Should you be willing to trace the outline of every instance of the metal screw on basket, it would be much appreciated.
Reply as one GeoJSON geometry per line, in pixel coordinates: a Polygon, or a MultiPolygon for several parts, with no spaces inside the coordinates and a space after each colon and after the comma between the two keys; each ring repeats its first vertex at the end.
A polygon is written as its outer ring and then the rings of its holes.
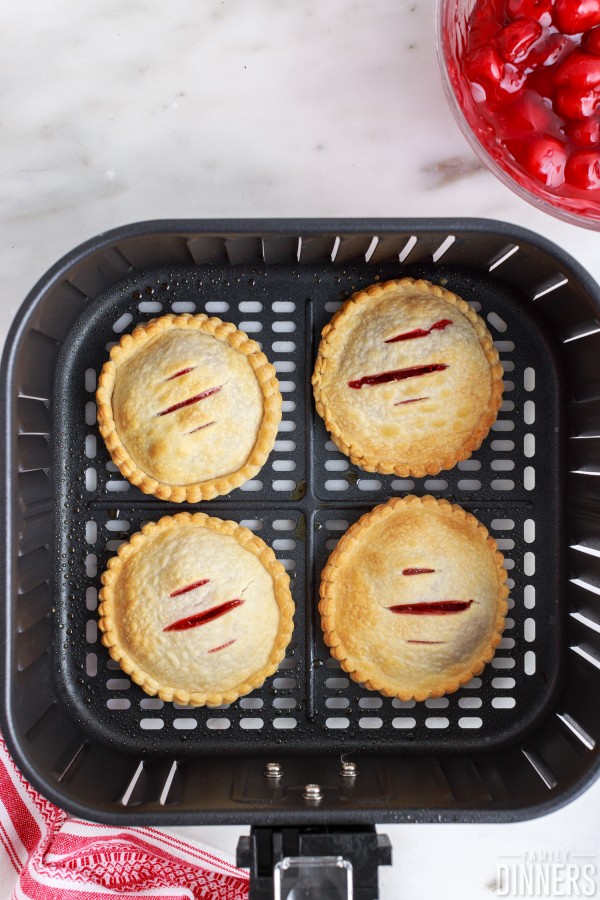
{"type": "Polygon", "coordinates": [[[355,777],[359,774],[359,770],[357,764],[353,762],[346,762],[342,761],[340,771],[340,775],[348,778],[355,777]]]}
{"type": "Polygon", "coordinates": [[[322,791],[320,785],[316,784],[307,784],[304,789],[303,794],[303,799],[311,801],[320,801],[322,798],[322,791]]]}
{"type": "Polygon", "coordinates": [[[264,776],[268,778],[274,779],[282,777],[284,773],[281,764],[276,762],[270,762],[266,764],[264,772],[264,776]]]}

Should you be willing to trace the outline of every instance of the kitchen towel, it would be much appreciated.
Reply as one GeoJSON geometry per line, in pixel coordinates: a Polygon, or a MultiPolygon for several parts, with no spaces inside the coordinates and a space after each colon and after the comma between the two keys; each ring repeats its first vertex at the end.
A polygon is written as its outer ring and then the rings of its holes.
{"type": "Polygon", "coordinates": [[[4,741],[0,740],[0,900],[108,900],[128,894],[141,900],[161,897],[178,900],[248,900],[248,875],[219,853],[205,846],[150,827],[134,828],[103,826],[72,818],[37,793],[20,774],[8,753],[4,741]]]}

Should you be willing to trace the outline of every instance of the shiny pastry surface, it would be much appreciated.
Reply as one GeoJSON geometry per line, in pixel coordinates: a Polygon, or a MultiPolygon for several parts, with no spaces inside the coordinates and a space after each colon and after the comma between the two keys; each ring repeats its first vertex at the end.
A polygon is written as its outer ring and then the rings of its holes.
{"type": "Polygon", "coordinates": [[[173,501],[208,499],[238,486],[259,471],[273,446],[281,413],[281,398],[274,369],[256,344],[230,324],[200,316],[166,316],[138,327],[111,351],[111,358],[102,370],[97,394],[99,427],[114,461],[125,476],[145,492],[173,501]]]}
{"type": "Polygon", "coordinates": [[[361,468],[386,474],[420,477],[453,467],[479,447],[496,418],[502,395],[502,369],[496,349],[482,320],[460,297],[427,282],[407,278],[372,286],[350,298],[323,331],[313,377],[316,406],[337,446],[361,468]]]}
{"type": "Polygon", "coordinates": [[[232,522],[201,514],[182,513],[148,524],[121,547],[102,576],[100,623],[104,643],[124,670],[149,694],[190,705],[215,705],[231,701],[257,687],[276,670],[291,636],[294,606],[289,589],[289,578],[271,549],[250,531],[232,522]]]}
{"type": "Polygon", "coordinates": [[[508,593],[502,555],[482,523],[458,506],[429,496],[423,497],[395,498],[366,514],[344,534],[331,555],[322,575],[320,610],[325,642],[353,679],[388,696],[421,700],[453,691],[479,673],[492,658],[504,627],[508,593]]]}

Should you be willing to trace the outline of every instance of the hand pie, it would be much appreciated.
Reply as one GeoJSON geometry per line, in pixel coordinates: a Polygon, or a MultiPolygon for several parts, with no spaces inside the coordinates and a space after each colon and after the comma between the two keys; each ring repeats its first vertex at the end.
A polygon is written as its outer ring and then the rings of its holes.
{"type": "Polygon", "coordinates": [[[355,464],[368,471],[418,477],[451,468],[478,448],[495,420],[502,400],[502,367],[491,337],[480,317],[459,297],[426,281],[408,278],[374,285],[351,296],[323,330],[312,381],[317,408],[334,442],[355,464]]]}
{"type": "Polygon", "coordinates": [[[264,464],[274,444],[281,415],[281,398],[275,371],[257,345],[232,324],[204,315],[168,315],[138,326],[114,347],[100,375],[97,394],[99,428],[114,462],[125,477],[144,492],[164,500],[196,502],[225,494],[254,476],[264,464]]]}
{"type": "Polygon", "coordinates": [[[276,671],[292,635],[294,606],[289,587],[289,577],[271,549],[250,531],[233,522],[201,514],[180,513],[146,525],[121,546],[103,574],[99,610],[99,623],[105,645],[124,671],[149,694],[184,705],[213,706],[228,703],[258,687],[276,671]]]}
{"type": "Polygon", "coordinates": [[[402,700],[422,700],[454,691],[480,673],[493,656],[504,627],[508,593],[503,558],[483,524],[460,507],[431,496],[395,498],[366,514],[344,534],[329,559],[322,574],[319,605],[325,641],[352,679],[371,689],[402,700]]]}

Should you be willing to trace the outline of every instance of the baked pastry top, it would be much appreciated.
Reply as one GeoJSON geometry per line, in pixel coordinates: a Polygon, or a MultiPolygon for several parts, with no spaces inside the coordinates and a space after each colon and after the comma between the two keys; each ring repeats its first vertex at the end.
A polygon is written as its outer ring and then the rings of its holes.
{"type": "Polygon", "coordinates": [[[503,558],[484,526],[460,507],[431,496],[395,498],[366,514],[344,534],[330,557],[322,574],[319,605],[325,642],[350,676],[370,689],[404,700],[422,700],[452,692],[481,672],[493,656],[504,627],[508,593],[503,558]]]}
{"type": "Polygon", "coordinates": [[[97,393],[99,428],[112,458],[124,476],[142,490],[165,500],[196,502],[224,494],[255,475],[263,465],[274,444],[281,415],[281,397],[274,369],[258,346],[232,324],[202,315],[168,315],[136,327],[113,348],[100,376],[97,393]]]}
{"type": "Polygon", "coordinates": [[[407,278],[374,285],[351,296],[323,330],[312,381],[317,408],[334,442],[355,464],[368,471],[418,477],[448,469],[478,448],[495,420],[502,400],[502,369],[496,349],[483,321],[461,297],[426,281],[407,278]]]}
{"type": "Polygon", "coordinates": [[[277,669],[292,635],[294,607],[287,573],[272,551],[260,538],[236,523],[201,514],[180,513],[146,525],[121,546],[103,574],[99,610],[99,625],[110,654],[146,693],[181,704],[214,706],[229,702],[261,685],[277,669]]]}

